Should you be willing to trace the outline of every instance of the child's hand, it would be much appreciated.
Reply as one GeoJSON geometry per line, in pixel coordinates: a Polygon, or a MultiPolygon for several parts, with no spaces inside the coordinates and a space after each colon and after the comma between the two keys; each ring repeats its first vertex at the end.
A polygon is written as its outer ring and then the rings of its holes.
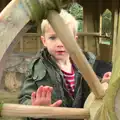
{"type": "Polygon", "coordinates": [[[109,82],[110,78],[112,73],[111,72],[107,72],[103,75],[102,82],[109,82]]]}
{"type": "Polygon", "coordinates": [[[37,91],[38,92],[33,92],[31,96],[32,105],[34,105],[38,106],[36,105],[41,106],[47,106],[58,107],[62,104],[62,100],[59,100],[52,104],[51,103],[51,97],[53,89],[52,87],[46,86],[40,86],[37,91]]]}

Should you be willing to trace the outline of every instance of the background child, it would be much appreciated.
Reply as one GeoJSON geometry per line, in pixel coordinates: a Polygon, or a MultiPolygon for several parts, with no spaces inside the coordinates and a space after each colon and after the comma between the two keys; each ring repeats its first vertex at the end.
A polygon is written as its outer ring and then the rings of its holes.
{"type": "Polygon", "coordinates": [[[107,72],[103,75],[102,82],[108,82],[108,84],[111,77],[112,72],[107,72]]]}

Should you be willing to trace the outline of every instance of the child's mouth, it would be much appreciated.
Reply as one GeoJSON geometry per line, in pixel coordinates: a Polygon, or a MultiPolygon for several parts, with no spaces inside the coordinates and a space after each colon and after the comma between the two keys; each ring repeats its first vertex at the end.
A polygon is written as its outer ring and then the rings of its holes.
{"type": "Polygon", "coordinates": [[[57,54],[64,54],[66,52],[64,51],[56,51],[57,54]]]}

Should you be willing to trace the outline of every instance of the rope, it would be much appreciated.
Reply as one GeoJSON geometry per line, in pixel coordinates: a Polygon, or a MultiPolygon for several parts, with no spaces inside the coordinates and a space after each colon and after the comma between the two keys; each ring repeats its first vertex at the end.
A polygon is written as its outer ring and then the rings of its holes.
{"type": "Polygon", "coordinates": [[[25,0],[23,4],[24,4],[24,8],[27,12],[31,18],[32,21],[36,21],[38,23],[42,21],[43,19],[47,19],[47,17],[50,9],[51,10],[56,10],[59,14],[60,10],[60,2],[61,4],[60,0],[25,0]]]}

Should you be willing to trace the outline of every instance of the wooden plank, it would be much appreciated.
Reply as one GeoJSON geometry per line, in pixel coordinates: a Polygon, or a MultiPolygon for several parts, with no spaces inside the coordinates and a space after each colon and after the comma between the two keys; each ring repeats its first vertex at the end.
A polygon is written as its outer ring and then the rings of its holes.
{"type": "Polygon", "coordinates": [[[16,52],[14,53],[20,52],[20,42],[16,44],[14,49],[13,52],[13,53],[16,52]]]}
{"type": "MultiPolygon", "coordinates": [[[[99,37],[100,35],[100,33],[96,32],[78,32],[77,35],[80,36],[94,36],[99,37]]],[[[86,29],[86,31],[87,31],[87,30],[86,29]]]]}
{"type": "MultiPolygon", "coordinates": [[[[88,17],[87,19],[88,13],[85,8],[84,10],[83,8],[83,12],[84,16],[83,14],[84,18],[84,24],[83,22],[84,25],[83,26],[84,32],[87,32],[87,21],[88,17]]],[[[88,46],[88,43],[87,36],[84,36],[84,51],[89,51],[88,48],[89,50],[88,46]]]]}
{"type": "Polygon", "coordinates": [[[5,61],[5,57],[7,60],[7,54],[12,52],[11,51],[13,50],[14,47],[13,46],[13,43],[15,47],[15,43],[19,40],[18,39],[16,40],[15,38],[22,29],[28,22],[30,20],[27,13],[26,13],[20,0],[12,0],[0,14],[0,80],[2,76],[2,70],[3,72],[5,61]]]}
{"type": "MultiPolygon", "coordinates": [[[[97,57],[99,59],[101,54],[100,53],[100,43],[102,39],[102,37],[99,37],[100,38],[96,38],[96,45],[97,57]]],[[[102,36],[102,15],[103,14],[99,13],[99,32],[100,36],[102,36]]]]}
{"type": "Polygon", "coordinates": [[[23,52],[24,50],[24,46],[23,37],[21,37],[20,42],[20,52],[23,52]]]}
{"type": "MultiPolygon", "coordinates": [[[[100,33],[98,32],[78,32],[77,35],[81,37],[87,36],[91,36],[105,38],[111,38],[108,36],[104,35],[100,35],[100,33]]],[[[25,32],[24,37],[40,37],[40,34],[38,33],[26,33],[25,32]]]]}
{"type": "Polygon", "coordinates": [[[84,49],[84,38],[79,36],[77,42],[81,49],[84,49]]]}
{"type": "MultiPolygon", "coordinates": [[[[88,1],[85,5],[84,3],[84,10],[83,8],[84,12],[84,21],[85,19],[84,26],[84,32],[92,33],[96,32],[94,33],[98,32],[96,28],[97,28],[99,27],[95,25],[98,25],[96,24],[97,22],[96,21],[98,20],[98,16],[97,16],[96,12],[98,12],[98,8],[96,3],[92,1],[91,0],[90,5],[88,1]],[[94,11],[94,9],[89,6],[96,6],[93,8],[96,8],[96,11],[94,11]]],[[[96,55],[97,54],[96,47],[96,38],[93,36],[88,36],[84,38],[86,39],[85,40],[84,43],[85,41],[85,46],[86,46],[88,47],[84,49],[91,52],[92,52],[96,55]]]]}
{"type": "MultiPolygon", "coordinates": [[[[102,35],[99,31],[99,33],[97,32],[78,32],[77,35],[80,36],[88,36],[86,37],[90,36],[94,37],[103,38],[111,39],[111,37],[106,35],[102,35]]],[[[99,21],[98,22],[99,24],[99,21]]],[[[101,24],[102,26],[102,23],[101,24]]]]}
{"type": "MultiPolygon", "coordinates": [[[[117,48],[116,49],[114,52],[116,53],[114,53],[115,57],[114,55],[115,59],[114,57],[114,62],[119,58],[120,54],[120,7],[118,5],[118,13],[116,13],[117,19],[117,25],[116,22],[114,24],[116,28],[117,26],[117,30],[116,37],[115,46],[113,46],[117,48]]],[[[117,1],[118,4],[120,4],[120,1],[117,1]]]]}
{"type": "Polygon", "coordinates": [[[18,95],[21,93],[19,91],[13,92],[9,92],[4,90],[0,90],[0,101],[2,101],[6,103],[18,103],[18,95]]]}
{"type": "MultiPolygon", "coordinates": [[[[1,80],[3,72],[5,64],[6,64],[6,61],[9,55],[13,50],[16,44],[17,43],[18,43],[21,37],[22,36],[26,33],[25,32],[29,31],[27,30],[33,27],[30,25],[26,25],[19,33],[14,39],[10,46],[9,47],[6,51],[6,52],[0,62],[0,80],[1,80]]],[[[1,81],[0,82],[0,89],[1,87],[1,81]]]]}
{"type": "Polygon", "coordinates": [[[24,43],[24,50],[27,49],[37,49],[37,38],[35,37],[24,37],[24,38],[23,41],[24,39],[23,45],[24,43]]]}
{"type": "MultiPolygon", "coordinates": [[[[102,6],[103,4],[101,0],[99,0],[99,7],[98,14],[99,18],[98,16],[99,20],[99,23],[98,21],[99,27],[99,33],[101,37],[102,33],[102,9],[103,7],[102,6]]],[[[96,49],[97,53],[97,57],[100,58],[100,46],[99,45],[102,39],[103,38],[99,37],[96,43],[96,45],[97,51],[96,49]]]]}
{"type": "Polygon", "coordinates": [[[39,37],[41,36],[37,33],[25,33],[24,37],[39,37]]]}
{"type": "Polygon", "coordinates": [[[37,38],[37,49],[39,52],[39,50],[41,46],[40,38],[41,37],[37,38]]]}

